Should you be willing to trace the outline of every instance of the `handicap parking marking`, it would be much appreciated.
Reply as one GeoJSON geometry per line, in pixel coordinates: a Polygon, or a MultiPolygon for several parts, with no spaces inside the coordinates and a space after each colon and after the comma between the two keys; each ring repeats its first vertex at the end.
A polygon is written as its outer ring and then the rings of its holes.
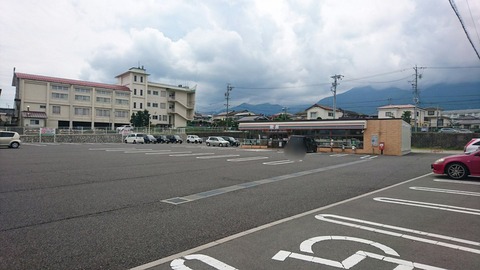
{"type": "Polygon", "coordinates": [[[426,202],[406,200],[399,199],[393,198],[382,197],[378,197],[373,199],[375,200],[375,201],[387,203],[404,205],[418,207],[434,209],[438,210],[454,212],[473,215],[479,215],[480,217],[480,209],[469,208],[447,205],[430,203],[426,202]]]}
{"type": "Polygon", "coordinates": [[[436,188],[420,187],[410,187],[410,189],[414,190],[425,191],[442,193],[455,194],[459,195],[472,196],[480,196],[480,193],[478,192],[473,192],[457,190],[445,189],[436,188]]]}
{"type": "Polygon", "coordinates": [[[468,181],[453,180],[439,179],[435,179],[432,181],[439,182],[451,183],[460,184],[476,185],[480,185],[480,182],[468,181]]]}
{"type": "Polygon", "coordinates": [[[236,157],[241,155],[235,154],[230,154],[228,155],[219,155],[211,156],[199,157],[196,158],[200,159],[210,159],[221,158],[236,157]]]}
{"type": "Polygon", "coordinates": [[[236,162],[251,161],[264,159],[268,159],[268,157],[260,156],[256,156],[258,157],[249,157],[241,158],[227,159],[227,161],[232,162],[236,162]]]}
{"type": "Polygon", "coordinates": [[[288,164],[296,162],[292,160],[279,160],[277,161],[265,162],[261,164],[266,165],[272,165],[272,166],[288,164]]]}
{"type": "Polygon", "coordinates": [[[480,254],[480,249],[475,249],[480,247],[480,242],[433,233],[402,227],[379,223],[369,221],[365,220],[330,214],[319,214],[314,217],[318,220],[337,224],[382,234],[389,235],[389,236],[403,238],[419,242],[460,250],[477,254],[480,254]],[[457,242],[458,244],[454,244],[431,239],[436,239],[447,240],[451,242],[457,242]],[[472,246],[476,248],[461,246],[460,244],[472,246]],[[414,235],[420,235],[420,237],[414,235]]]}

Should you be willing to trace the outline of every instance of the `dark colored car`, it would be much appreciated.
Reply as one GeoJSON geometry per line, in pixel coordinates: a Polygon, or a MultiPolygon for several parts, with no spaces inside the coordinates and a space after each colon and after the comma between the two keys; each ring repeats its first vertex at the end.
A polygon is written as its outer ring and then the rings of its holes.
{"type": "Polygon", "coordinates": [[[163,135],[160,135],[156,137],[157,141],[157,143],[167,143],[169,142],[167,136],[163,135]]]}
{"type": "Polygon", "coordinates": [[[236,139],[234,137],[226,136],[222,136],[222,138],[223,138],[230,143],[230,146],[237,146],[237,148],[240,144],[240,142],[236,139]]]}
{"type": "Polygon", "coordinates": [[[286,151],[302,152],[306,153],[313,152],[317,152],[317,144],[313,138],[307,136],[295,135],[291,135],[289,139],[285,147],[286,147],[286,151]]]}
{"type": "Polygon", "coordinates": [[[183,143],[183,139],[178,135],[167,135],[167,143],[179,143],[179,144],[183,143]]]}
{"type": "Polygon", "coordinates": [[[152,143],[156,144],[157,142],[157,140],[153,135],[147,134],[145,135],[144,136],[144,143],[149,144],[147,143],[152,143]]]}
{"type": "Polygon", "coordinates": [[[431,166],[433,173],[438,174],[444,174],[448,175],[451,179],[463,179],[470,175],[471,176],[476,176],[480,177],[480,149],[473,152],[457,155],[453,155],[442,158],[435,161],[431,166]]]}

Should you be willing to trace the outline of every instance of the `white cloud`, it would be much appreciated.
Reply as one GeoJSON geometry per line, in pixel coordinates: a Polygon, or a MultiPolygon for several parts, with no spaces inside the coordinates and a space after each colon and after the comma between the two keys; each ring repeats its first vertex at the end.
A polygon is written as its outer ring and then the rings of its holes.
{"type": "MultiPolygon", "coordinates": [[[[0,19],[0,86],[3,90],[0,100],[0,107],[13,106],[14,89],[10,86],[13,66],[20,72],[115,83],[115,76],[134,66],[143,65],[151,75],[150,80],[164,83],[197,85],[197,104],[199,110],[223,108],[226,85],[231,82],[236,87],[231,95],[233,105],[245,102],[256,104],[268,102],[284,105],[313,103],[323,97],[330,95],[330,75],[345,74],[339,92],[374,81],[392,81],[391,85],[409,88],[408,79],[400,80],[412,74],[414,65],[434,67],[479,66],[479,61],[469,43],[448,1],[424,0],[380,1],[376,0],[322,1],[309,0],[297,1],[232,1],[216,0],[194,1],[135,1],[131,0],[105,1],[84,0],[80,1],[47,1],[19,0],[0,3],[3,15],[0,19]],[[376,74],[386,73],[397,70],[404,71],[362,80],[350,80],[376,74]]],[[[452,82],[480,80],[480,69],[445,70],[439,69],[425,69],[423,83],[452,82]]],[[[456,2],[478,50],[480,42],[469,12],[480,31],[480,2],[469,1],[470,11],[465,3],[456,2]]],[[[373,84],[380,88],[389,84],[373,84]]]]}

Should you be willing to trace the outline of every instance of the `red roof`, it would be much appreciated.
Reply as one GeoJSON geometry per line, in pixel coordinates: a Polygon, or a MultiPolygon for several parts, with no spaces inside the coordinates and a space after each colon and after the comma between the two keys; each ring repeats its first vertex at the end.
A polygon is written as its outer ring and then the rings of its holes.
{"type": "Polygon", "coordinates": [[[27,118],[39,118],[46,119],[47,117],[47,116],[45,112],[29,111],[22,111],[22,117],[27,118]]]}
{"type": "Polygon", "coordinates": [[[24,79],[41,81],[50,82],[64,84],[68,84],[72,85],[83,86],[108,89],[124,91],[130,91],[129,87],[118,85],[112,84],[108,84],[92,82],[77,80],[68,79],[52,77],[37,75],[15,72],[15,76],[20,79],[24,79]]]}

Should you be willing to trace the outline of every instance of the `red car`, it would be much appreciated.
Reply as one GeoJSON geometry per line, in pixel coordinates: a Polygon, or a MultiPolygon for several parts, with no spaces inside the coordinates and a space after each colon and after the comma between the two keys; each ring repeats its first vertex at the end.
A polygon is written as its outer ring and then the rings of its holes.
{"type": "Polygon", "coordinates": [[[454,179],[463,179],[470,175],[471,176],[476,176],[480,177],[480,149],[473,152],[457,155],[448,156],[437,160],[431,165],[432,170],[433,168],[433,173],[438,174],[445,174],[454,179]]]}

